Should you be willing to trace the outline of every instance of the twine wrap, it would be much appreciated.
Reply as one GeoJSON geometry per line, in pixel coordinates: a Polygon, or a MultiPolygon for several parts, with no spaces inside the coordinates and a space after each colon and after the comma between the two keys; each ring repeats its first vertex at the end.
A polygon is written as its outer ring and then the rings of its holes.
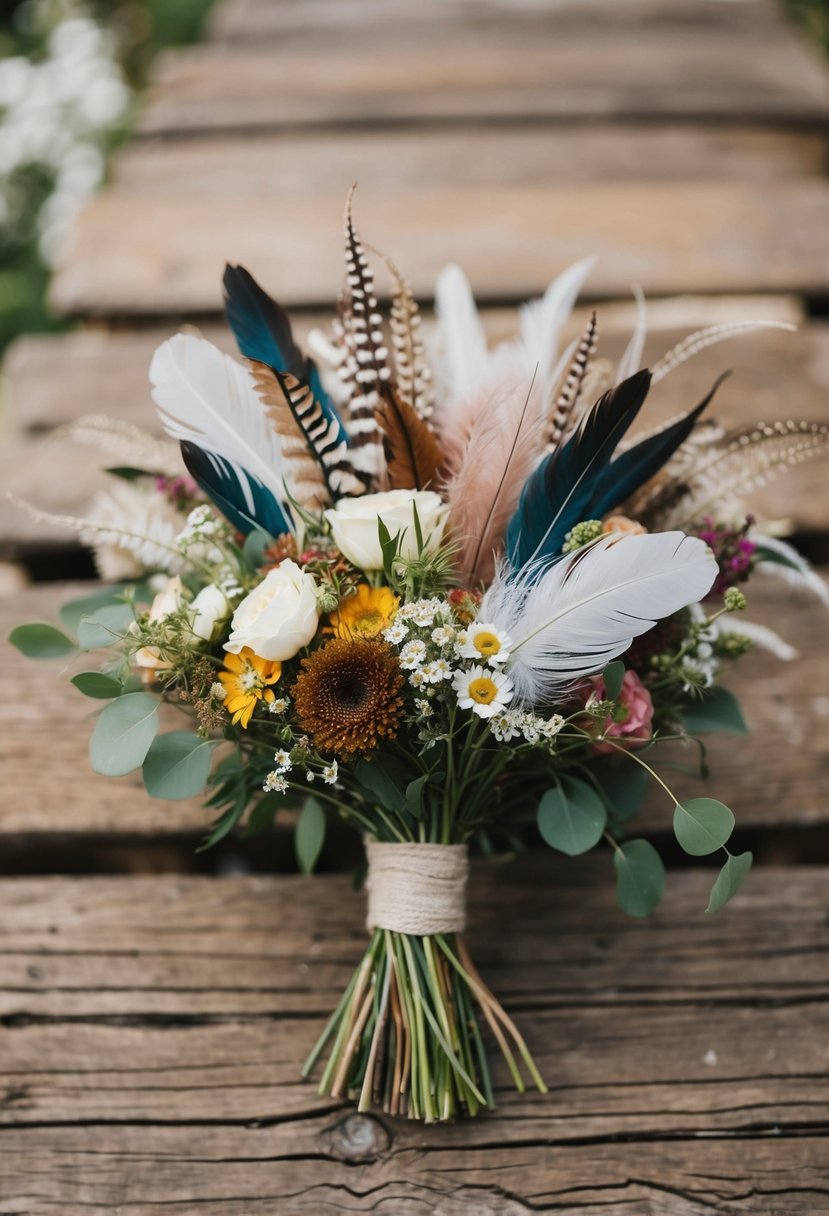
{"type": "Polygon", "coordinates": [[[464,930],[466,922],[465,890],[468,874],[468,851],[466,845],[448,845],[421,843],[381,843],[367,842],[368,875],[366,885],[369,895],[367,925],[370,931],[377,927],[400,933],[417,936],[447,933],[464,930]]]}

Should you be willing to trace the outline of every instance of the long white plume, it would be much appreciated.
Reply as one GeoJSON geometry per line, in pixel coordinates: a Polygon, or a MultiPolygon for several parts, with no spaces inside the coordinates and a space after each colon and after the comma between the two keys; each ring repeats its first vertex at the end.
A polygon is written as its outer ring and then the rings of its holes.
{"type": "Polygon", "coordinates": [[[740,618],[732,627],[723,627],[722,633],[734,632],[747,638],[753,643],[784,661],[790,661],[796,658],[798,654],[797,650],[781,637],[777,632],[766,626],[740,618]]]}
{"type": "Polygon", "coordinates": [[[468,278],[457,264],[449,264],[439,274],[435,289],[435,305],[439,326],[439,336],[447,383],[448,396],[452,399],[463,398],[475,390],[487,360],[487,342],[468,278]]]}
{"type": "Polygon", "coordinates": [[[528,367],[531,373],[537,368],[537,382],[542,402],[546,407],[556,386],[560,338],[561,331],[568,319],[584,283],[595,263],[595,257],[588,257],[571,265],[551,282],[540,299],[531,301],[522,306],[520,313],[520,334],[526,353],[528,367]]]}
{"type": "Polygon", "coordinates": [[[641,369],[644,346],[648,331],[647,308],[644,294],[639,284],[635,283],[631,286],[637,305],[637,320],[627,346],[618,364],[615,383],[617,386],[641,369]]]}
{"type": "Polygon", "coordinates": [[[556,563],[543,575],[510,576],[510,569],[502,568],[482,601],[478,616],[509,633],[515,642],[507,669],[514,682],[519,701],[532,704],[546,702],[577,679],[597,672],[627,649],[635,638],[650,629],[656,622],[703,598],[719,574],[716,559],[702,540],[677,532],[642,535],[610,535],[556,563]]]}
{"type": "MultiPolygon", "coordinates": [[[[279,436],[273,428],[255,388],[250,370],[224,354],[209,341],[187,334],[178,334],[162,344],[155,352],[150,367],[152,395],[167,433],[175,439],[190,442],[222,459],[232,466],[245,493],[250,496],[245,471],[261,481],[281,503],[285,501],[285,467],[279,436]]],[[[247,507],[254,508],[251,497],[247,507]]]]}
{"type": "Polygon", "coordinates": [[[759,544],[765,549],[777,554],[782,561],[768,560],[759,560],[756,571],[774,576],[794,587],[810,591],[829,608],[829,588],[824,580],[800,553],[790,545],[778,538],[763,535],[755,537],[759,544]]]}

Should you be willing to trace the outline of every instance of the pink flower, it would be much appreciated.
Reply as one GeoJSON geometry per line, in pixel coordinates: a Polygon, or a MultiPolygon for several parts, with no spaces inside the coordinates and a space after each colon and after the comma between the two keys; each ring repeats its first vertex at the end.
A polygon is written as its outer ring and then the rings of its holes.
{"type": "MultiPolygon", "coordinates": [[[[654,709],[651,694],[634,671],[628,670],[624,676],[618,701],[617,715],[624,720],[615,720],[610,716],[603,722],[602,733],[606,736],[625,740],[628,746],[634,747],[649,740],[652,735],[652,721],[654,709]]],[[[591,690],[597,699],[602,700],[606,695],[603,678],[599,676],[590,678],[591,690]]],[[[595,746],[597,751],[609,754],[616,749],[608,743],[597,742],[595,746]]]]}

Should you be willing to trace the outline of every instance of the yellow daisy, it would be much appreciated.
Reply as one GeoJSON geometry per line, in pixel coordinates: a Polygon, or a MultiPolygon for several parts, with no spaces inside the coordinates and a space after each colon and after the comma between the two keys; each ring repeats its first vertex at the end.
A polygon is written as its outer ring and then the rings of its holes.
{"type": "Polygon", "coordinates": [[[281,662],[261,659],[249,647],[243,647],[239,654],[227,654],[225,660],[226,671],[219,673],[218,678],[225,690],[224,706],[233,715],[232,724],[240,724],[245,730],[259,701],[268,703],[274,700],[275,694],[269,686],[277,682],[281,674],[281,662]]]}
{"type": "Polygon", "coordinates": [[[330,624],[336,637],[351,639],[370,639],[376,637],[390,625],[399,605],[399,598],[387,587],[373,588],[366,584],[361,584],[356,588],[356,593],[342,600],[338,608],[329,618],[330,624]]]}

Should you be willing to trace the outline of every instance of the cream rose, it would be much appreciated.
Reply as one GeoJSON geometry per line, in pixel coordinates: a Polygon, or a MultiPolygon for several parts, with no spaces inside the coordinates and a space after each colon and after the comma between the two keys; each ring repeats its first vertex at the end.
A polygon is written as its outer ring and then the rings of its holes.
{"type": "Polygon", "coordinates": [[[230,606],[225,595],[217,585],[208,585],[199,592],[189,606],[193,615],[192,628],[195,635],[207,643],[218,639],[214,636],[220,631],[221,625],[230,613],[230,606]]]}
{"type": "Polygon", "coordinates": [[[291,658],[315,636],[319,621],[314,579],[293,561],[285,560],[275,569],[237,606],[232,619],[230,636],[224,647],[226,651],[237,654],[245,647],[249,647],[260,658],[273,661],[283,661],[291,658]]]}
{"type": "MultiPolygon", "coordinates": [[[[181,579],[177,576],[166,579],[165,585],[154,597],[147,620],[152,623],[158,623],[178,611],[184,601],[184,589],[181,579]]],[[[145,669],[145,678],[151,680],[153,671],[164,670],[170,668],[170,663],[161,659],[159,648],[155,646],[145,646],[135,653],[133,660],[137,666],[145,669]]]]}
{"type": "Polygon", "coordinates": [[[399,489],[355,498],[342,498],[336,506],[325,511],[325,517],[330,525],[334,542],[350,563],[364,571],[382,570],[383,560],[377,521],[381,519],[392,537],[403,531],[399,552],[408,559],[417,555],[416,532],[414,525],[414,506],[416,506],[426,553],[440,546],[447,519],[447,508],[436,492],[399,489]]]}

